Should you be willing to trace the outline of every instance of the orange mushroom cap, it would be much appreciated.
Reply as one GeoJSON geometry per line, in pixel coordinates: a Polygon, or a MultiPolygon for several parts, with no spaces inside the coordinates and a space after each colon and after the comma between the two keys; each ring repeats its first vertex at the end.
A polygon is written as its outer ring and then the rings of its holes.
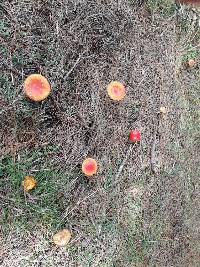
{"type": "Polygon", "coordinates": [[[24,84],[24,91],[26,96],[32,100],[37,101],[41,101],[48,97],[49,93],[50,95],[51,88],[49,83],[47,79],[43,76],[39,74],[31,74],[25,79],[24,84]]]}
{"type": "Polygon", "coordinates": [[[91,176],[95,174],[96,174],[97,170],[97,164],[96,160],[91,158],[88,158],[84,160],[82,164],[82,172],[87,176],[91,176]]]}
{"type": "Polygon", "coordinates": [[[126,91],[125,86],[121,83],[117,81],[112,81],[112,82],[108,84],[107,89],[108,94],[110,98],[116,101],[122,100],[125,96],[126,95],[126,91]]]}
{"type": "Polygon", "coordinates": [[[32,189],[36,186],[36,181],[34,177],[30,176],[26,176],[23,181],[22,184],[24,188],[25,191],[28,191],[32,189]]]}
{"type": "Polygon", "coordinates": [[[58,246],[66,246],[69,242],[71,238],[71,234],[69,230],[65,229],[64,229],[60,231],[53,236],[53,242],[58,246]]]}

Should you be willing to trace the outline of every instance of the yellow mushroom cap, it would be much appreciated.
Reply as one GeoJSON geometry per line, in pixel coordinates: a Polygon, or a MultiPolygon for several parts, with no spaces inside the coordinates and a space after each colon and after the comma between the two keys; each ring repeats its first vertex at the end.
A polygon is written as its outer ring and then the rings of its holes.
{"type": "Polygon", "coordinates": [[[26,176],[23,181],[22,184],[24,188],[25,191],[28,191],[32,189],[36,186],[36,181],[34,177],[30,176],[26,176]]]}

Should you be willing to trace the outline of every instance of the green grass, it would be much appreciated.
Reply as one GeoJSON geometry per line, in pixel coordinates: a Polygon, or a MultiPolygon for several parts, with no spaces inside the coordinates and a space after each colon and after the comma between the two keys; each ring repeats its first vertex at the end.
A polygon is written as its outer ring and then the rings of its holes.
{"type": "Polygon", "coordinates": [[[14,225],[21,228],[27,227],[31,223],[41,223],[51,228],[56,228],[60,221],[61,214],[67,202],[62,191],[67,190],[67,185],[71,177],[63,172],[62,170],[58,169],[51,163],[46,167],[48,161],[49,153],[52,153],[59,148],[54,146],[50,146],[44,149],[30,150],[19,153],[18,159],[14,162],[10,156],[1,158],[0,169],[0,173],[3,177],[0,181],[0,187],[2,188],[2,192],[6,192],[5,200],[6,204],[3,208],[3,213],[1,217],[1,222],[3,226],[4,233],[8,232],[10,227],[9,222],[12,226],[14,225]],[[37,186],[27,194],[25,194],[22,186],[22,181],[25,175],[33,175],[37,181],[37,186]]]}
{"type": "Polygon", "coordinates": [[[9,37],[11,34],[10,28],[10,24],[2,20],[0,22],[0,35],[4,37],[9,37]]]}
{"type": "MultiPolygon", "coordinates": [[[[1,91],[1,95],[3,95],[4,99],[8,101],[12,101],[16,99],[17,95],[11,80],[11,76],[10,75],[0,74],[0,86],[2,90],[1,91]]],[[[1,111],[1,107],[0,109],[1,111]]]]}
{"type": "Polygon", "coordinates": [[[144,219],[143,215],[144,207],[144,203],[143,196],[145,188],[143,184],[134,184],[132,187],[138,191],[134,198],[131,192],[127,195],[126,199],[127,203],[127,206],[124,212],[124,222],[126,222],[126,227],[121,227],[121,232],[124,236],[120,239],[123,240],[123,253],[121,256],[121,261],[128,266],[144,266],[146,258],[148,258],[151,248],[153,243],[157,243],[159,244],[161,236],[162,229],[162,225],[160,215],[160,199],[157,193],[151,200],[156,210],[153,221],[150,228],[144,232],[144,219]]]}
{"type": "MultiPolygon", "coordinates": [[[[193,82],[182,100],[182,104],[185,108],[185,113],[182,117],[182,132],[186,137],[184,145],[185,147],[182,152],[187,163],[184,169],[185,195],[185,206],[184,221],[188,228],[190,235],[190,248],[193,254],[191,259],[193,266],[198,266],[197,262],[199,259],[199,243],[198,239],[199,219],[200,211],[199,200],[199,196],[195,195],[197,192],[197,187],[199,183],[200,169],[199,165],[197,161],[198,153],[198,149],[200,145],[199,137],[200,127],[199,128],[200,123],[199,100],[200,99],[199,88],[198,84],[199,78],[193,82]]],[[[195,75],[199,76],[198,74],[195,75]]]]}
{"type": "Polygon", "coordinates": [[[104,181],[104,185],[103,185],[105,190],[107,191],[111,188],[113,181],[113,170],[112,166],[109,166],[107,172],[107,174],[104,181]]]}
{"type": "Polygon", "coordinates": [[[146,4],[150,11],[156,13],[156,12],[160,13],[163,17],[168,17],[173,16],[176,8],[175,4],[173,0],[147,0],[147,4],[146,4]]]}
{"type": "Polygon", "coordinates": [[[181,59],[184,62],[191,58],[195,59],[197,63],[197,68],[187,70],[188,73],[183,73],[183,86],[181,83],[181,93],[179,101],[179,107],[181,111],[180,130],[183,137],[183,145],[170,150],[173,155],[179,155],[179,159],[185,164],[181,164],[182,170],[179,169],[179,175],[182,175],[184,182],[185,205],[184,214],[184,223],[188,230],[189,236],[189,245],[191,253],[191,266],[199,266],[199,244],[198,239],[199,219],[199,213],[200,209],[199,202],[199,196],[196,195],[198,190],[200,171],[198,160],[200,141],[199,142],[200,122],[200,111],[199,107],[200,101],[200,93],[199,86],[200,80],[198,67],[199,63],[199,54],[200,50],[198,46],[199,45],[200,31],[198,30],[191,29],[187,22],[180,25],[181,36],[183,35],[184,54],[181,59]],[[187,32],[187,38],[186,40],[184,33],[187,32]]]}
{"type": "Polygon", "coordinates": [[[186,47],[185,52],[182,57],[182,62],[186,62],[187,61],[190,59],[192,59],[196,60],[199,56],[200,52],[198,47],[194,47],[194,45],[192,44],[188,44],[186,47]]]}

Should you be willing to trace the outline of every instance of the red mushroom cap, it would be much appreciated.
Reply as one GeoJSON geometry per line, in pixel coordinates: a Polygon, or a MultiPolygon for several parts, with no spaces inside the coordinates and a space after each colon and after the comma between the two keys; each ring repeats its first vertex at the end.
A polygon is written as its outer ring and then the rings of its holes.
{"type": "Polygon", "coordinates": [[[129,136],[129,140],[132,142],[136,142],[141,140],[141,132],[139,130],[135,129],[136,130],[131,130],[129,136]]]}
{"type": "Polygon", "coordinates": [[[96,174],[97,170],[97,164],[96,160],[91,158],[88,158],[84,160],[82,164],[82,172],[87,176],[91,176],[95,174],[96,174]]]}

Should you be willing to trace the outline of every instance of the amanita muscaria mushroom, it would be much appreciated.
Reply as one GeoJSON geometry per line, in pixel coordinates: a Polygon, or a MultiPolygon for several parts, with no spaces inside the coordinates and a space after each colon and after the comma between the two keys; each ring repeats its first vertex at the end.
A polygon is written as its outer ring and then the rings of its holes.
{"type": "Polygon", "coordinates": [[[69,230],[65,229],[62,230],[56,233],[53,237],[53,242],[58,246],[66,246],[69,242],[71,238],[71,234],[69,230]]]}
{"type": "Polygon", "coordinates": [[[36,181],[34,177],[30,176],[26,176],[23,181],[22,184],[24,188],[25,191],[28,191],[34,188],[35,187],[37,182],[36,181]]]}
{"type": "Polygon", "coordinates": [[[107,92],[110,98],[116,101],[120,101],[121,100],[125,97],[126,93],[126,91],[125,86],[121,83],[117,81],[112,81],[112,82],[108,84],[107,88],[107,92]]]}
{"type": "Polygon", "coordinates": [[[129,140],[132,142],[136,142],[141,140],[141,132],[139,130],[135,129],[136,130],[131,130],[129,136],[129,140]]]}
{"type": "Polygon", "coordinates": [[[92,176],[97,173],[97,163],[95,159],[92,158],[88,158],[84,160],[82,164],[82,172],[87,176],[92,176]]]}
{"type": "Polygon", "coordinates": [[[32,100],[37,101],[41,101],[47,98],[50,93],[51,89],[50,85],[47,79],[43,76],[39,74],[31,74],[25,79],[24,84],[24,91],[26,96],[32,100]]]}

